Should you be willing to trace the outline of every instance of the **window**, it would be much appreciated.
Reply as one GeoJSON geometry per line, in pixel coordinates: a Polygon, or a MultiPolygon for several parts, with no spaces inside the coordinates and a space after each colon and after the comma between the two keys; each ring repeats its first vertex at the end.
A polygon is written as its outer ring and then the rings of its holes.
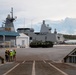
{"type": "Polygon", "coordinates": [[[58,35],[58,40],[60,40],[60,37],[58,35]]]}
{"type": "Polygon", "coordinates": [[[30,37],[30,40],[32,40],[32,37],[30,37]]]}

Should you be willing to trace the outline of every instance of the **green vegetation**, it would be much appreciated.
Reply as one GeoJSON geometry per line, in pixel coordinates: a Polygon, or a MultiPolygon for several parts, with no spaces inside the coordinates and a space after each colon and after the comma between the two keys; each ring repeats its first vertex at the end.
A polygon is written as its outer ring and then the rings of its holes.
{"type": "Polygon", "coordinates": [[[31,48],[37,48],[41,47],[44,48],[53,47],[53,42],[48,41],[44,42],[40,41],[33,41],[35,42],[31,42],[30,45],[31,48]]]}
{"type": "Polygon", "coordinates": [[[70,39],[75,40],[76,39],[76,35],[63,35],[65,39],[70,39]]]}

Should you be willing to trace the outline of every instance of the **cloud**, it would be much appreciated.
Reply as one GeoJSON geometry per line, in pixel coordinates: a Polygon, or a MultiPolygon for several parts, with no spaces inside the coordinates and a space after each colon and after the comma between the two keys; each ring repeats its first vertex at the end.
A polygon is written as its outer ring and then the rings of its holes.
{"type": "MultiPolygon", "coordinates": [[[[57,21],[49,20],[45,20],[46,25],[49,24],[49,25],[52,29],[52,34],[54,32],[54,28],[55,30],[56,28],[58,33],[67,34],[76,34],[76,18],[67,18],[69,17],[66,18],[63,20],[58,21],[60,20],[57,21]]],[[[41,26],[42,22],[39,23],[34,25],[35,31],[40,31],[41,26]],[[38,29],[37,30],[37,28],[38,28],[38,29]]]]}
{"type": "MultiPolygon", "coordinates": [[[[1,24],[1,23],[4,19],[5,21],[5,19],[10,12],[11,7],[15,8],[14,9],[14,16],[17,16],[17,20],[16,20],[15,24],[17,27],[15,28],[21,27],[24,23],[24,18],[25,20],[26,27],[30,27],[30,24],[34,24],[35,27],[36,23],[37,23],[45,19],[54,20],[58,20],[65,19],[66,17],[75,18],[76,18],[76,0],[0,0],[0,26],[1,24]],[[18,25],[19,23],[19,27],[18,25]]],[[[73,34],[74,30],[72,29],[76,28],[75,26],[76,22],[76,20],[72,19],[71,18],[71,22],[69,18],[69,22],[67,22],[67,19],[66,20],[60,21],[53,21],[52,20],[51,25],[54,31],[54,28],[57,28],[58,30],[58,32],[62,32],[61,30],[65,29],[63,30],[68,33],[69,31],[69,33],[72,32],[73,34]],[[64,28],[68,28],[68,32],[67,29],[64,28]],[[71,28],[72,30],[69,29],[71,28]]],[[[35,28],[37,29],[36,26],[35,28]]]]}
{"type": "Polygon", "coordinates": [[[10,9],[11,7],[15,7],[14,8],[15,13],[17,13],[21,15],[23,17],[37,17],[41,19],[46,19],[44,18],[49,19],[47,18],[52,19],[59,19],[67,17],[76,17],[75,15],[76,11],[76,1],[74,0],[65,0],[67,1],[63,0],[47,0],[49,1],[45,0],[0,0],[0,7],[1,9],[0,10],[4,12],[5,9],[6,14],[10,9]]]}

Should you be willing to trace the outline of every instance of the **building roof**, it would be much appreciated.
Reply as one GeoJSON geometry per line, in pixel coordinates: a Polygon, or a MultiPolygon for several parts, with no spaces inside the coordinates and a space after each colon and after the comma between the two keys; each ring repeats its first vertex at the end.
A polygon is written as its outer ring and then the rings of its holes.
{"type": "Polygon", "coordinates": [[[17,37],[23,37],[21,38],[25,37],[29,37],[28,38],[30,37],[28,36],[27,35],[23,33],[19,33],[20,36],[17,37]]]}
{"type": "Polygon", "coordinates": [[[30,28],[19,28],[16,30],[30,30],[30,28]]]}
{"type": "Polygon", "coordinates": [[[4,36],[2,35],[9,36],[19,36],[19,33],[17,32],[9,31],[11,32],[7,31],[0,31],[0,35],[4,36]]]}

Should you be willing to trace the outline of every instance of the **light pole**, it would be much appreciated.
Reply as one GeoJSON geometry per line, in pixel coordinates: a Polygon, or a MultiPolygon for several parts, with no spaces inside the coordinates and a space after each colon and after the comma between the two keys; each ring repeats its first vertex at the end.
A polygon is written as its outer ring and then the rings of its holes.
{"type": "Polygon", "coordinates": [[[32,18],[34,19],[31,19],[31,27],[32,29],[33,22],[36,18],[32,18]]]}
{"type": "Polygon", "coordinates": [[[31,19],[31,27],[32,29],[33,21],[34,19],[31,19]]]}
{"type": "Polygon", "coordinates": [[[5,35],[3,35],[3,39],[4,47],[5,49],[5,35]]]}

